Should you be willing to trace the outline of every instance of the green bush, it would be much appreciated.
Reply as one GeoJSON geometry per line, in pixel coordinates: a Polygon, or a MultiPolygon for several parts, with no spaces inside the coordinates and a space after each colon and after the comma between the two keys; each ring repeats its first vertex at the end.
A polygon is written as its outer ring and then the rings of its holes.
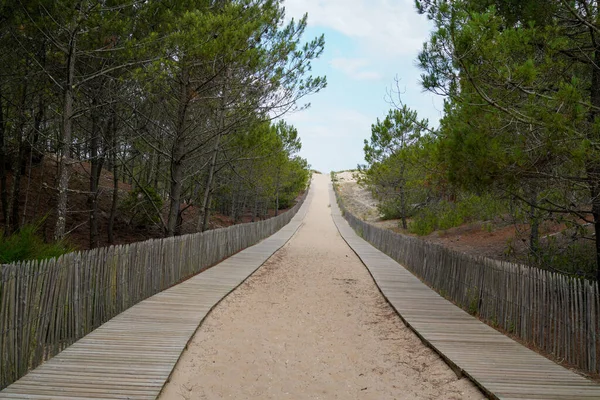
{"type": "Polygon", "coordinates": [[[402,217],[401,206],[399,199],[388,199],[380,202],[377,206],[380,215],[382,220],[399,219],[402,217]]]}
{"type": "MultiPolygon", "coordinates": [[[[298,194],[299,193],[296,193],[284,192],[280,194],[279,201],[279,210],[282,210],[290,208],[295,204],[295,200],[298,194]]],[[[275,203],[273,203],[273,207],[275,207],[275,203]]]]}
{"type": "Polygon", "coordinates": [[[582,277],[594,280],[596,272],[596,262],[595,243],[584,239],[564,244],[565,238],[552,237],[540,245],[537,260],[527,260],[531,265],[535,265],[541,268],[559,272],[576,277],[582,277]]]}
{"type": "Polygon", "coordinates": [[[409,231],[418,235],[427,235],[437,230],[444,230],[459,226],[465,223],[489,220],[506,212],[507,208],[505,201],[497,199],[490,195],[484,195],[480,196],[471,194],[460,197],[456,202],[442,201],[431,204],[417,212],[409,225],[409,231]]]}
{"type": "Polygon", "coordinates": [[[139,187],[129,193],[125,199],[121,203],[120,208],[122,212],[129,215],[130,223],[139,226],[148,226],[160,221],[160,218],[156,211],[161,209],[163,205],[163,200],[153,188],[149,187],[143,189],[139,187]]]}
{"type": "Polygon", "coordinates": [[[409,232],[422,236],[429,234],[437,229],[437,215],[429,209],[419,212],[408,225],[409,232]]]}
{"type": "Polygon", "coordinates": [[[75,249],[64,241],[52,243],[45,243],[38,233],[39,225],[25,225],[18,232],[10,236],[0,238],[0,263],[5,264],[19,261],[32,260],[39,260],[56,257],[74,250],[75,249]]]}

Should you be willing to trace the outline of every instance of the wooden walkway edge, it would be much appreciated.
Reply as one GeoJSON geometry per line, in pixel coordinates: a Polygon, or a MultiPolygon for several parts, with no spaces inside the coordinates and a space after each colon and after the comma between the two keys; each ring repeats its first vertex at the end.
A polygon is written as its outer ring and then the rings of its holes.
{"type": "Polygon", "coordinates": [[[273,235],[259,243],[244,250],[184,282],[147,299],[120,314],[0,392],[0,399],[67,399],[71,400],[98,399],[155,399],[168,379],[176,363],[193,335],[211,309],[245,280],[290,239],[299,228],[311,202],[313,192],[311,188],[308,197],[290,223],[273,235]]]}
{"type": "Polygon", "coordinates": [[[495,330],[440,296],[398,263],[358,236],[342,216],[330,182],[329,187],[332,217],[342,237],[364,263],[384,296],[404,321],[426,344],[432,348],[458,373],[467,376],[493,399],[513,400],[540,399],[600,399],[600,385],[586,379],[538,354],[495,330]]]}

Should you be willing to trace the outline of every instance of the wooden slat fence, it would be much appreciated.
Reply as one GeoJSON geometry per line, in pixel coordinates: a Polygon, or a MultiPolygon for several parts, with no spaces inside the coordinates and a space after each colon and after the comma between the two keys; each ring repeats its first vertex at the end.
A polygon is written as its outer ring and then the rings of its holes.
{"type": "Polygon", "coordinates": [[[299,209],[307,194],[292,209],[276,217],[252,223],[241,224],[200,233],[162,239],[153,239],[126,245],[120,245],[67,254],[55,259],[2,265],[0,279],[0,389],[5,387],[110,319],[139,302],[201,271],[273,234],[289,222],[299,209]]]}
{"type": "Polygon", "coordinates": [[[476,257],[455,251],[436,244],[376,227],[357,218],[345,208],[336,190],[339,205],[345,218],[356,232],[375,247],[401,264],[439,293],[472,314],[478,316],[489,324],[512,334],[535,347],[586,372],[600,373],[600,299],[597,282],[574,278],[540,269],[482,257],[476,257]]]}

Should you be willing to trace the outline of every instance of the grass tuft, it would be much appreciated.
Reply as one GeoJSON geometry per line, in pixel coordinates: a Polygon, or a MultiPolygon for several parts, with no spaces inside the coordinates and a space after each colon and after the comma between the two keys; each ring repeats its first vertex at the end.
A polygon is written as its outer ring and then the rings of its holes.
{"type": "Polygon", "coordinates": [[[32,260],[39,260],[56,257],[74,250],[72,246],[68,245],[66,241],[50,243],[45,243],[38,233],[39,225],[25,225],[16,233],[7,237],[0,238],[0,263],[5,264],[21,261],[32,260]]]}

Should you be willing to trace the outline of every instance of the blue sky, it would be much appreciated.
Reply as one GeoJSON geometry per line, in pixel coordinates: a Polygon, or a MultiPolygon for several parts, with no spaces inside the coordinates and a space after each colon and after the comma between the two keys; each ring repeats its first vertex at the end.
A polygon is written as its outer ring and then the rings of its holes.
{"type": "Polygon", "coordinates": [[[326,48],[321,58],[313,63],[313,75],[327,75],[328,87],[319,93],[306,99],[311,103],[311,108],[283,117],[298,129],[302,142],[301,156],[307,159],[314,169],[324,172],[352,169],[359,163],[363,163],[363,140],[370,138],[370,128],[377,118],[384,118],[391,106],[386,99],[386,93],[394,85],[395,77],[399,77],[403,102],[436,125],[441,115],[443,99],[430,93],[424,93],[419,83],[420,71],[416,65],[416,59],[423,42],[427,40],[431,26],[425,17],[416,12],[413,0],[285,0],[286,15],[297,19],[308,12],[308,28],[305,34],[306,40],[325,34],[326,48]]]}

